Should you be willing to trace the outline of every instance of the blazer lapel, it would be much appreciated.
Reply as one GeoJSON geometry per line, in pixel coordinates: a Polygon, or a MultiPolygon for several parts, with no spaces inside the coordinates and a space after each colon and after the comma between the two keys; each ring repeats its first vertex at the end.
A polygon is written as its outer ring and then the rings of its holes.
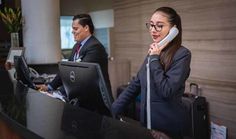
{"type": "Polygon", "coordinates": [[[85,43],[80,50],[79,54],[80,56],[85,54],[86,50],[91,44],[92,41],[93,43],[94,38],[93,40],[94,36],[91,36],[85,43]]]}

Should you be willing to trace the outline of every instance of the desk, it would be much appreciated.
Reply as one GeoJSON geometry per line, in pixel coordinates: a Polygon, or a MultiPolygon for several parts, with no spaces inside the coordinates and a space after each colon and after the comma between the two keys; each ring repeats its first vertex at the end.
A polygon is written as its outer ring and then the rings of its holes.
{"type": "Polygon", "coordinates": [[[4,67],[5,62],[7,58],[9,50],[9,48],[5,48],[1,46],[1,42],[0,45],[0,66],[3,67],[4,67]]]}
{"type": "Polygon", "coordinates": [[[0,93],[0,138],[3,139],[8,138],[13,136],[18,139],[43,139],[41,138],[50,139],[68,139],[66,138],[75,139],[77,138],[86,139],[151,139],[152,137],[149,131],[144,128],[140,126],[134,125],[127,123],[121,122],[113,118],[104,116],[94,113],[82,108],[75,107],[69,104],[65,103],[60,100],[51,97],[41,93],[37,91],[26,87],[19,82],[14,82],[12,91],[4,91],[0,93]]]}

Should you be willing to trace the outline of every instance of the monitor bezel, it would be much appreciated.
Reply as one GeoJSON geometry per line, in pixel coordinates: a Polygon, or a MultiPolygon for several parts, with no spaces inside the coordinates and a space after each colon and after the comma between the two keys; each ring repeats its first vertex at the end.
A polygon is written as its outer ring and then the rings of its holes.
{"type": "MultiPolygon", "coordinates": [[[[85,62],[80,62],[64,61],[60,61],[59,64],[59,73],[60,73],[64,72],[62,70],[62,66],[77,67],[77,68],[82,67],[91,67],[91,66],[95,67],[96,71],[97,76],[98,74],[99,82],[99,86],[98,84],[100,91],[100,93],[102,97],[103,101],[105,105],[110,111],[111,113],[111,106],[113,102],[112,96],[112,92],[108,90],[108,86],[105,81],[104,77],[99,64],[95,63],[85,62]]],[[[63,78],[62,81],[63,83],[63,78]]]]}

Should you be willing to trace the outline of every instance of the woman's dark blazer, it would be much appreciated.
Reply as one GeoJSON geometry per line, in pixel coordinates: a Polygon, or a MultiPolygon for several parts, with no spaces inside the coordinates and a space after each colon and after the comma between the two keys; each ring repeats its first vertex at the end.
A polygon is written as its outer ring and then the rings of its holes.
{"type": "MultiPolygon", "coordinates": [[[[150,75],[151,105],[151,125],[152,129],[155,129],[169,133],[177,134],[182,133],[186,129],[188,116],[187,112],[182,102],[181,98],[184,92],[185,88],[185,80],[189,77],[190,71],[190,67],[191,55],[190,51],[186,48],[182,46],[178,49],[173,58],[173,60],[168,70],[165,72],[162,67],[160,63],[158,55],[154,55],[150,56],[150,75]]],[[[142,66],[134,80],[130,83],[128,87],[123,91],[119,97],[112,105],[112,111],[115,117],[116,116],[122,113],[125,107],[141,93],[140,118],[140,120],[143,126],[146,126],[146,101],[147,79],[146,67],[147,61],[147,57],[142,66]]]]}

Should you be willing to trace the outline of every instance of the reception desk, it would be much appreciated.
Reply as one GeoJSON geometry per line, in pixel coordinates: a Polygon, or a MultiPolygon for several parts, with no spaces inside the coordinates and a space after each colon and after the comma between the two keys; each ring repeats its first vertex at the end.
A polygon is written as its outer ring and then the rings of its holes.
{"type": "MultiPolygon", "coordinates": [[[[0,138],[3,139],[13,138],[20,139],[43,139],[41,138],[50,139],[74,139],[78,138],[83,139],[147,139],[152,138],[152,136],[148,130],[140,126],[117,120],[110,117],[100,115],[82,108],[75,107],[62,101],[39,92],[30,88],[26,87],[19,82],[15,82],[8,86],[13,87],[6,90],[1,90],[0,97],[0,138]]],[[[1,84],[1,88],[3,87],[1,84]]]]}

